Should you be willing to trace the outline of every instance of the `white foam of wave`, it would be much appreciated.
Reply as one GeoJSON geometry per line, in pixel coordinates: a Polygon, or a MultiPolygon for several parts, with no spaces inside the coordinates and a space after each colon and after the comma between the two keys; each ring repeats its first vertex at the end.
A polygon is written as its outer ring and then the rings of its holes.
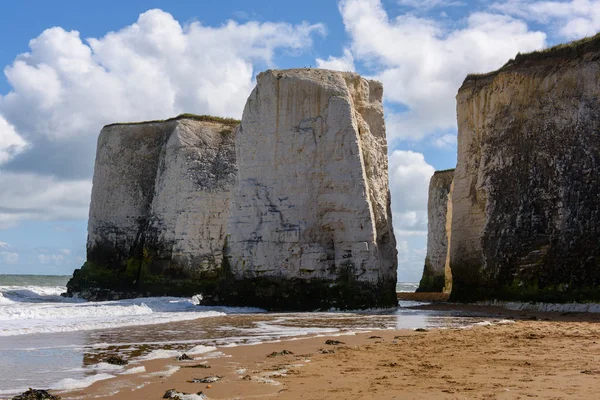
{"type": "Polygon", "coordinates": [[[245,307],[212,307],[198,306],[201,295],[196,295],[191,298],[159,297],[100,302],[90,302],[74,298],[65,298],[59,295],[67,290],[65,286],[0,286],[0,336],[10,336],[35,333],[50,333],[97,329],[101,329],[163,323],[234,314],[258,313],[266,311],[257,308],[245,307]]]}
{"type": "Polygon", "coordinates": [[[120,371],[124,369],[124,366],[117,365],[111,364],[104,362],[99,362],[101,363],[94,364],[87,367],[88,370],[101,371],[120,371]]]}
{"type": "Polygon", "coordinates": [[[126,370],[121,373],[121,375],[126,375],[142,373],[146,372],[146,368],[143,366],[137,366],[139,367],[134,367],[126,370]]]}
{"type": "Polygon", "coordinates": [[[9,336],[36,333],[49,333],[111,328],[173,322],[178,321],[225,315],[225,311],[236,313],[245,313],[246,309],[224,308],[218,311],[205,307],[195,306],[190,299],[174,298],[145,298],[106,302],[83,302],[79,301],[47,302],[6,301],[5,296],[0,304],[0,336],[9,336]]]}
{"type": "Polygon", "coordinates": [[[56,390],[72,390],[85,388],[89,386],[98,381],[103,380],[110,379],[115,377],[114,375],[103,373],[92,375],[80,379],[66,378],[53,385],[52,385],[51,389],[56,390]]]}
{"type": "Polygon", "coordinates": [[[80,302],[84,300],[74,298],[65,298],[59,295],[67,291],[65,286],[36,286],[32,285],[22,286],[8,285],[10,286],[0,286],[0,304],[9,304],[23,302],[80,302]]]}
{"type": "Polygon", "coordinates": [[[156,376],[163,377],[168,377],[172,375],[180,369],[180,367],[178,366],[169,366],[166,370],[149,373],[148,373],[142,376],[145,377],[152,377],[156,376]]]}
{"type": "MultiPolygon", "coordinates": [[[[292,316],[278,319],[271,321],[258,321],[253,328],[239,328],[239,330],[243,332],[255,334],[257,339],[262,339],[259,335],[265,335],[281,337],[310,335],[313,334],[334,333],[339,332],[338,328],[303,327],[279,325],[289,320],[293,320],[296,318],[292,316]]],[[[222,327],[223,330],[229,330],[229,327],[222,327]]]]}
{"type": "Polygon", "coordinates": [[[159,359],[174,358],[179,356],[184,353],[188,355],[196,355],[213,352],[217,350],[217,348],[213,346],[198,345],[186,351],[172,350],[160,349],[154,350],[138,359],[143,360],[150,360],[159,359]]]}
{"type": "MultiPolygon", "coordinates": [[[[504,319],[500,320],[491,320],[493,321],[486,320],[459,327],[459,329],[470,329],[474,327],[485,327],[497,325],[508,325],[513,324],[516,322],[513,320],[504,319]]],[[[436,328],[439,329],[447,329],[444,327],[442,328],[436,328]]]]}

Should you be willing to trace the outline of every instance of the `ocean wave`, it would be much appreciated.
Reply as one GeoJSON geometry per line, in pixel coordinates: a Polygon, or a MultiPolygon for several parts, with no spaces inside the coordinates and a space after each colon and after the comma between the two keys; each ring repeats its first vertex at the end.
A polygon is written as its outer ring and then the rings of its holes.
{"type": "Polygon", "coordinates": [[[254,308],[206,307],[196,305],[197,301],[193,298],[161,297],[142,298],[100,302],[88,302],[84,300],[60,297],[60,293],[65,291],[65,287],[25,286],[0,286],[0,336],[10,336],[37,333],[49,333],[66,332],[174,322],[201,318],[222,316],[233,313],[253,313],[265,311],[254,308]]]}
{"type": "Polygon", "coordinates": [[[82,299],[66,298],[62,297],[60,294],[66,292],[66,287],[62,286],[0,286],[0,304],[21,303],[64,302],[82,302],[82,299]]]}

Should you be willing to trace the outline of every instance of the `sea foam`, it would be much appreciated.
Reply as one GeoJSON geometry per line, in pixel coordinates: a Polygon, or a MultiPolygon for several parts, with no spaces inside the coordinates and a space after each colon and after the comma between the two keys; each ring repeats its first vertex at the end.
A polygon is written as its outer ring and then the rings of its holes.
{"type": "Polygon", "coordinates": [[[10,336],[26,334],[68,332],[165,323],[226,315],[228,313],[249,313],[262,312],[263,310],[252,308],[203,307],[197,305],[197,298],[158,297],[99,302],[88,302],[80,299],[64,298],[59,295],[67,289],[63,287],[25,286],[0,286],[0,336],[10,336]]]}

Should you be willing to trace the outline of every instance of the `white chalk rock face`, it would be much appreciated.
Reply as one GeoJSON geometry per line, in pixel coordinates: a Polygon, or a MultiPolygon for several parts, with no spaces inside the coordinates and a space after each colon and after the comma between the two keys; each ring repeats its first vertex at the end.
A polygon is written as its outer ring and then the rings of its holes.
{"type": "Polygon", "coordinates": [[[156,288],[144,287],[143,278],[182,279],[216,277],[221,270],[226,225],[228,220],[230,195],[235,183],[236,169],[234,142],[236,121],[201,117],[205,120],[179,118],[165,121],[133,124],[117,124],[106,126],[99,135],[88,226],[88,264],[84,268],[104,269],[131,278],[130,287],[114,288],[110,282],[97,282],[99,286],[106,286],[116,289],[161,294],[160,285],[156,288]]]}
{"type": "Polygon", "coordinates": [[[597,301],[600,282],[600,247],[597,242],[600,232],[600,78],[600,34],[587,39],[529,54],[520,54],[500,69],[484,75],[468,75],[457,95],[458,139],[458,157],[454,180],[452,227],[450,262],[453,279],[452,298],[461,301],[488,299],[553,302],[597,301]]]}
{"type": "Polygon", "coordinates": [[[451,226],[447,218],[452,216],[448,214],[448,208],[451,207],[451,198],[449,197],[454,171],[452,170],[436,171],[430,181],[428,195],[428,225],[427,252],[423,274],[419,287],[417,291],[428,292],[439,292],[443,291],[446,284],[446,266],[450,229],[446,229],[451,226]]]}
{"type": "MultiPolygon", "coordinates": [[[[294,280],[300,282],[344,282],[374,293],[366,293],[358,289],[357,302],[380,304],[395,302],[395,289],[397,260],[396,243],[392,227],[388,178],[387,146],[382,104],[382,84],[367,80],[356,74],[314,69],[296,69],[280,71],[269,70],[258,75],[256,87],[247,101],[236,143],[238,166],[237,185],[232,199],[228,230],[229,265],[236,280],[294,280]],[[369,299],[358,299],[364,295],[369,299]]],[[[330,296],[320,292],[314,296],[330,296]]]]}

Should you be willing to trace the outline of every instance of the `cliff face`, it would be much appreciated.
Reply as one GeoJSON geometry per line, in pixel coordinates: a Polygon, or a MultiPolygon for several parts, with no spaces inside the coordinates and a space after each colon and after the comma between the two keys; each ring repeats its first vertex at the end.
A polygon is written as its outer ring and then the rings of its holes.
{"type": "Polygon", "coordinates": [[[228,260],[240,299],[262,306],[275,302],[289,308],[334,306],[344,308],[396,305],[395,289],[397,260],[394,234],[392,229],[387,169],[387,147],[382,105],[382,87],[380,83],[366,80],[356,74],[310,69],[261,72],[245,107],[236,146],[239,165],[237,186],[233,197],[228,228],[228,260]]]}
{"type": "Polygon", "coordinates": [[[518,58],[498,71],[487,75],[467,77],[457,96],[458,128],[458,162],[454,177],[452,232],[450,251],[450,265],[453,277],[452,299],[468,300],[486,297],[531,300],[582,300],[597,299],[600,280],[600,195],[600,37],[590,41],[518,58]]]}
{"type": "Polygon", "coordinates": [[[218,277],[221,270],[226,223],[229,213],[229,198],[235,182],[236,169],[233,122],[201,121],[183,118],[167,121],[136,124],[118,124],[105,127],[99,135],[88,226],[87,262],[68,284],[69,293],[78,292],[85,297],[95,299],[140,295],[193,294],[218,277]]]}
{"type": "Polygon", "coordinates": [[[241,124],[216,118],[177,119],[160,122],[106,126],[99,136],[88,231],[88,260],[67,285],[69,293],[96,300],[145,295],[169,295],[186,296],[203,293],[205,304],[251,305],[272,309],[360,308],[396,306],[396,243],[392,227],[387,165],[387,150],[380,83],[363,79],[355,74],[312,69],[262,72],[246,105],[241,124]]]}
{"type": "Polygon", "coordinates": [[[430,181],[428,195],[428,223],[427,254],[423,274],[419,287],[416,291],[423,292],[439,292],[443,291],[446,284],[446,264],[448,249],[448,237],[450,229],[446,230],[447,222],[447,216],[451,217],[451,199],[449,195],[454,173],[454,170],[446,170],[444,171],[436,171],[430,181]],[[449,207],[450,202],[450,213],[448,213],[449,207]]]}

